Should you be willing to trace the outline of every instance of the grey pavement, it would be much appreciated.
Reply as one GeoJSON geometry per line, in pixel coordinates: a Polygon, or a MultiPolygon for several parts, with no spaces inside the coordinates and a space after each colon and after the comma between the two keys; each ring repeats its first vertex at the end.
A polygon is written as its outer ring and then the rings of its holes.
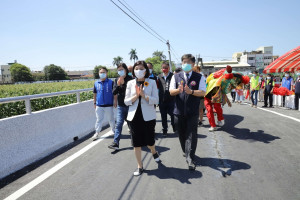
{"type": "MultiPolygon", "coordinates": [[[[224,107],[225,125],[212,133],[208,131],[208,119],[204,117],[204,126],[198,128],[197,166],[196,171],[189,171],[181,150],[178,138],[171,130],[167,138],[161,138],[162,129],[159,112],[157,114],[157,123],[156,128],[157,136],[156,145],[162,161],[161,165],[155,162],[146,147],[142,153],[145,172],[139,177],[133,177],[132,173],[137,166],[126,125],[124,128],[120,146],[122,150],[118,152],[113,152],[106,147],[113,141],[111,136],[101,142],[42,182],[19,198],[23,200],[86,199],[152,199],[211,199],[215,200],[240,199],[246,200],[259,199],[300,199],[300,130],[300,122],[259,109],[253,108],[246,104],[233,104],[232,108],[224,107]]],[[[0,200],[5,198],[48,170],[92,142],[90,138],[58,156],[51,159],[47,162],[4,187],[0,191],[0,200]]],[[[269,108],[276,112],[300,119],[300,112],[296,111],[277,108],[269,108]]],[[[109,131],[109,128],[104,130],[103,134],[109,131]]]]}

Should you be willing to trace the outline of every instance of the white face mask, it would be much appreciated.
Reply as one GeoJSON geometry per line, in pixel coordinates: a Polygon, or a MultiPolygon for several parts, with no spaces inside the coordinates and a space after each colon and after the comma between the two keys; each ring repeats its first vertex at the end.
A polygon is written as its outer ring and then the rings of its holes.
{"type": "Polygon", "coordinates": [[[149,69],[149,70],[149,71],[151,75],[153,70],[151,69],[149,69]]]}
{"type": "Polygon", "coordinates": [[[267,77],[268,80],[272,79],[270,78],[272,77],[267,77]]]}
{"type": "Polygon", "coordinates": [[[121,71],[118,71],[119,76],[124,76],[125,75],[125,71],[123,70],[119,70],[121,71]]]}
{"type": "Polygon", "coordinates": [[[135,76],[139,79],[144,78],[146,70],[146,69],[142,70],[134,70],[135,76]]]}
{"type": "Polygon", "coordinates": [[[106,77],[106,73],[99,73],[100,80],[101,79],[105,79],[106,77]]]}

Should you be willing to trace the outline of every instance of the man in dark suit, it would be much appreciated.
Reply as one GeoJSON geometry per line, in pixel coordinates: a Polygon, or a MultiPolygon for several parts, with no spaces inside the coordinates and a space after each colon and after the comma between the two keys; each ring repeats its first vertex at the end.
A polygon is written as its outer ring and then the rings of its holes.
{"type": "Polygon", "coordinates": [[[189,170],[195,170],[196,166],[194,161],[195,157],[195,153],[197,145],[198,136],[197,135],[199,115],[200,97],[204,97],[206,90],[206,85],[204,77],[202,75],[192,71],[195,64],[195,57],[190,54],[186,54],[181,57],[182,63],[182,72],[175,74],[172,78],[170,84],[170,95],[175,96],[174,122],[176,127],[176,132],[178,133],[181,147],[185,155],[189,170]]]}
{"type": "Polygon", "coordinates": [[[174,113],[173,115],[174,106],[175,100],[174,102],[175,97],[171,96],[169,90],[171,79],[174,73],[170,72],[170,67],[168,62],[163,62],[161,67],[162,73],[158,75],[157,82],[158,80],[159,98],[159,107],[161,115],[163,130],[163,136],[166,137],[167,135],[168,130],[167,115],[169,114],[171,118],[171,124],[173,128],[174,133],[175,132],[174,119],[174,113]]]}

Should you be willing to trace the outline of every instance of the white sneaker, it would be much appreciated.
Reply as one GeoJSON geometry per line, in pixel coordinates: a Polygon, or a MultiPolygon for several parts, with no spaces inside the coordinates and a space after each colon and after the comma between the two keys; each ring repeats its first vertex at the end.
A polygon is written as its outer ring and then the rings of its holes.
{"type": "Polygon", "coordinates": [[[223,126],[224,124],[222,119],[221,121],[217,121],[217,125],[219,126],[223,126]]]}
{"type": "Polygon", "coordinates": [[[95,140],[99,139],[99,135],[101,134],[96,132],[93,136],[92,139],[95,140]]]}
{"type": "Polygon", "coordinates": [[[216,130],[216,127],[210,127],[209,130],[209,132],[212,132],[216,130]]]}

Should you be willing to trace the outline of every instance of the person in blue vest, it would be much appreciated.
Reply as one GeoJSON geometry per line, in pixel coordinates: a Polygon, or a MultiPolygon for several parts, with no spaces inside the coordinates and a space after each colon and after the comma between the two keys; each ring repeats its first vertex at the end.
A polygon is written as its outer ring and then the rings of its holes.
{"type": "MultiPolygon", "coordinates": [[[[289,90],[291,90],[293,85],[294,85],[294,83],[293,79],[290,75],[290,72],[286,71],[288,72],[285,72],[285,77],[283,77],[281,85],[281,87],[284,87],[288,89],[289,90]]],[[[285,107],[285,97],[287,96],[283,96],[283,102],[282,106],[285,107]]]]}
{"type": "Polygon", "coordinates": [[[107,117],[112,131],[114,134],[115,130],[115,124],[113,108],[114,101],[113,90],[113,86],[114,84],[112,80],[108,79],[107,75],[108,71],[106,67],[101,67],[99,70],[99,74],[100,80],[95,82],[93,91],[94,93],[94,104],[96,116],[95,133],[92,139],[96,140],[99,138],[105,116],[107,117]]]}
{"type": "Polygon", "coordinates": [[[300,92],[300,71],[299,71],[296,73],[297,77],[295,84],[295,110],[299,110],[299,106],[300,92]]]}
{"type": "Polygon", "coordinates": [[[157,75],[156,77],[153,73],[153,64],[149,62],[148,61],[147,66],[149,69],[150,74],[149,78],[155,80],[157,83],[157,75]]]}
{"type": "Polygon", "coordinates": [[[195,153],[197,145],[198,136],[197,135],[199,115],[200,97],[204,96],[206,92],[206,87],[205,78],[201,74],[191,71],[195,64],[195,57],[191,54],[186,54],[181,57],[182,63],[182,69],[183,71],[176,74],[172,77],[169,90],[171,96],[175,96],[174,121],[176,131],[179,136],[181,147],[185,155],[189,170],[195,170],[196,166],[195,161],[195,153]]]}
{"type": "Polygon", "coordinates": [[[132,77],[128,75],[128,69],[125,63],[121,63],[117,68],[118,73],[119,77],[115,79],[114,83],[113,92],[114,95],[117,95],[117,108],[116,125],[115,129],[114,140],[111,145],[108,146],[108,148],[116,150],[119,150],[119,144],[121,136],[123,125],[127,117],[129,108],[124,102],[125,94],[128,81],[132,80],[132,77]]]}
{"type": "Polygon", "coordinates": [[[269,107],[272,108],[273,106],[273,90],[275,83],[272,78],[271,74],[268,74],[263,86],[264,88],[264,93],[263,91],[264,97],[264,106],[261,107],[268,107],[268,98],[269,100],[269,107]]]}

